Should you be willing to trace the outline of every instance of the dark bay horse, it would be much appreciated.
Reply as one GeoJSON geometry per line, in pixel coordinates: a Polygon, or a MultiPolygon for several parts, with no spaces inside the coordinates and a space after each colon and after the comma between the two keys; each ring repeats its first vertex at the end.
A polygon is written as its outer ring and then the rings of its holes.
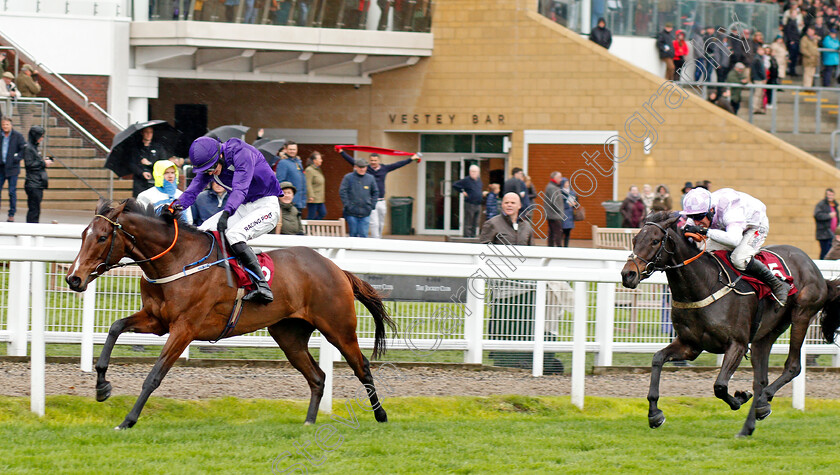
{"type": "Polygon", "coordinates": [[[785,307],[780,307],[771,299],[759,300],[754,293],[741,293],[737,290],[726,293],[719,293],[714,301],[704,300],[724,289],[727,280],[715,258],[706,252],[688,264],[700,251],[677,226],[680,214],[661,212],[649,215],[643,227],[633,240],[633,252],[621,272],[623,285],[632,289],[655,271],[665,271],[675,303],[671,313],[676,339],[653,356],[649,396],[649,424],[651,428],[659,427],[666,419],[658,407],[660,374],[664,362],[675,360],[693,360],[703,351],[724,355],[721,371],[714,385],[714,394],[736,411],[753,396],[746,391],[729,394],[728,383],[747,352],[751,353],[754,374],[753,389],[755,396],[747,418],[739,436],[749,436],[754,432],[756,419],[760,420],[771,414],[770,402],[778,390],[798,375],[801,369],[800,352],[811,320],[818,312],[823,311],[823,331],[827,339],[840,325],[840,280],[827,281],[810,258],[800,249],[787,245],[767,247],[785,260],[792,274],[798,292],[789,298],[785,307]],[[768,384],[768,363],[771,346],[787,327],[791,327],[789,353],[782,373],[772,384],[768,384]],[[684,308],[692,303],[696,303],[694,308],[684,308]]]}
{"type": "MultiPolygon", "coordinates": [[[[332,261],[304,246],[269,252],[274,261],[273,302],[267,305],[245,302],[239,321],[226,337],[239,335],[266,328],[296,369],[304,375],[311,389],[311,397],[306,419],[307,424],[315,423],[326,377],[308,350],[308,340],[316,328],[339,350],[366,389],[377,421],[387,422],[387,414],[379,402],[368,360],[358,347],[354,296],[370,311],[375,323],[374,358],[385,350],[386,325],[394,332],[395,327],[376,292],[369,284],[338,268],[332,261]]],[[[111,352],[120,334],[129,331],[169,336],[156,363],[143,384],[141,393],[131,411],[117,429],[130,428],[135,424],[146,401],[190,342],[195,340],[212,341],[220,337],[228,322],[237,290],[225,285],[225,270],[219,266],[212,266],[205,270],[168,283],[156,284],[141,279],[142,308],[136,313],[113,323],[97,363],[97,400],[101,402],[110,397],[111,385],[105,378],[111,352]]],[[[157,217],[151,208],[145,208],[132,199],[117,203],[100,200],[95,217],[83,232],[81,249],[65,279],[72,290],[82,293],[90,282],[125,257],[135,260],[147,277],[153,280],[177,274],[187,265],[198,261],[210,253],[207,263],[222,259],[218,246],[211,247],[212,237],[188,225],[175,223],[174,216],[157,217]]]]}

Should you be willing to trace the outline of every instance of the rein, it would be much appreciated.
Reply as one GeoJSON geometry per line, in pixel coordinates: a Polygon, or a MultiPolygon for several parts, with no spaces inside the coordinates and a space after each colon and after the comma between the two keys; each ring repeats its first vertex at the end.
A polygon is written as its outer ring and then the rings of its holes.
{"type": "Polygon", "coordinates": [[[177,219],[174,220],[175,230],[175,235],[173,240],[169,247],[160,253],[153,257],[141,260],[125,263],[107,264],[113,252],[118,230],[122,232],[132,240],[132,247],[129,253],[135,249],[136,245],[136,237],[124,229],[120,223],[100,214],[96,214],[95,216],[103,219],[113,225],[112,238],[108,253],[104,261],[98,265],[92,274],[99,276],[107,272],[112,269],[132,265],[136,265],[157,260],[172,250],[178,239],[179,234],[178,221],[177,219]],[[106,266],[101,273],[99,270],[101,266],[106,266]]]}
{"type": "Polygon", "coordinates": [[[657,264],[662,254],[663,250],[672,256],[674,252],[667,250],[666,243],[673,239],[665,228],[659,224],[654,222],[646,222],[643,227],[648,225],[656,227],[662,231],[665,237],[661,240],[659,248],[650,261],[644,259],[632,252],[627,260],[632,262],[636,265],[638,273],[644,278],[650,277],[654,272],[671,270],[686,266],[701,257],[706,251],[707,237],[693,233],[687,233],[684,235],[690,237],[696,241],[703,241],[703,249],[696,255],[678,264],[671,266],[661,266],[657,264]],[[640,260],[645,263],[644,271],[641,269],[635,259],[640,260]]]}

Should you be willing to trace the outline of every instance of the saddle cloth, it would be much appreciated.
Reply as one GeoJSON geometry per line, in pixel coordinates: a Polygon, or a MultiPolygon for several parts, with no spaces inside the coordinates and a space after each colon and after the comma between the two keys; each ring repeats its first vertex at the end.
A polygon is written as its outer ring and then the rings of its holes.
{"type": "MultiPolygon", "coordinates": [[[[765,265],[776,275],[792,286],[788,294],[792,295],[796,293],[797,289],[794,284],[794,280],[789,269],[783,259],[775,253],[766,249],[763,249],[754,257],[765,265]]],[[[771,290],[769,286],[765,284],[757,278],[742,273],[732,265],[730,258],[731,251],[723,250],[711,251],[715,256],[727,266],[736,276],[742,276],[742,280],[750,284],[756,292],[760,300],[771,294],[771,290]]]]}
{"type": "MultiPolygon", "coordinates": [[[[237,287],[242,288],[248,291],[252,290],[256,288],[249,277],[247,272],[241,265],[237,258],[228,259],[235,277],[237,287]]],[[[266,253],[261,252],[256,254],[263,273],[268,284],[271,285],[274,277],[273,272],[274,267],[272,258],[266,253]]],[[[213,236],[219,244],[219,235],[218,231],[212,231],[213,236]]],[[[227,246],[227,252],[229,256],[233,256],[230,246],[227,246]]]]}

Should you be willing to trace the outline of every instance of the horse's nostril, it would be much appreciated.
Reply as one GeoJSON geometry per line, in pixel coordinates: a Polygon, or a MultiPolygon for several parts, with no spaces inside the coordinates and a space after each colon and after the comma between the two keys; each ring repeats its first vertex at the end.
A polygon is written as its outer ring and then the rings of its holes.
{"type": "Polygon", "coordinates": [[[65,279],[68,284],[72,287],[78,287],[81,283],[81,278],[80,278],[76,276],[67,276],[65,279]]]}

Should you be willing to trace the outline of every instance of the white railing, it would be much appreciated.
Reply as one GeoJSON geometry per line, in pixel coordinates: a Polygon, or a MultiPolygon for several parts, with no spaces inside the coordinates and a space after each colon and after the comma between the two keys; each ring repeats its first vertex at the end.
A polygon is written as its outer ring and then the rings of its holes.
{"type": "MultiPolygon", "coordinates": [[[[627,251],[569,248],[516,247],[454,243],[301,236],[265,235],[251,243],[263,250],[301,245],[313,248],[343,269],[360,274],[448,277],[463,278],[467,288],[453,289],[452,303],[414,302],[387,302],[401,335],[388,341],[389,348],[429,351],[440,349],[463,350],[466,363],[481,363],[483,350],[503,350],[533,353],[533,376],[542,376],[543,352],[572,352],[572,398],[582,408],[585,352],[595,352],[597,365],[611,365],[613,352],[654,352],[671,342],[669,296],[664,275],[656,274],[638,290],[621,289],[619,270],[626,258],[627,251]]],[[[9,224],[0,229],[0,262],[9,261],[8,272],[0,268],[0,281],[9,283],[0,290],[0,341],[8,341],[8,354],[25,356],[28,339],[33,341],[33,369],[44,354],[34,351],[35,343],[82,343],[81,370],[92,371],[93,344],[104,343],[110,323],[139,309],[139,286],[136,274],[103,275],[81,295],[70,292],[62,282],[67,266],[77,255],[83,225],[9,224]]],[[[277,346],[264,330],[223,340],[225,346],[277,346]]],[[[373,347],[373,322],[365,308],[357,303],[359,343],[364,349],[373,347]]],[[[832,355],[835,366],[840,362],[837,346],[820,343],[817,328],[811,329],[803,353],[832,355]]],[[[321,368],[329,375],[338,352],[316,334],[309,344],[320,349],[321,368]]],[[[120,344],[164,344],[166,337],[128,333],[120,336],[120,344]]],[[[817,262],[826,277],[840,275],[840,265],[832,260],[817,262]]],[[[786,334],[773,348],[773,353],[788,353],[786,334]]],[[[331,385],[325,392],[322,410],[331,408],[331,385]]],[[[193,346],[209,345],[205,342],[194,342],[193,346]]]]}

